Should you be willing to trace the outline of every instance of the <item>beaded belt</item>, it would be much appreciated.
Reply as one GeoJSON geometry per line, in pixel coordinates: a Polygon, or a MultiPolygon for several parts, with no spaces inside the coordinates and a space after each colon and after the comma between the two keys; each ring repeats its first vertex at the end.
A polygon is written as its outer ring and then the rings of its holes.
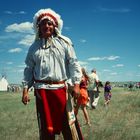
{"type": "Polygon", "coordinates": [[[35,80],[36,83],[40,83],[51,84],[64,84],[65,83],[64,79],[63,81],[57,81],[45,80],[35,80]]]}

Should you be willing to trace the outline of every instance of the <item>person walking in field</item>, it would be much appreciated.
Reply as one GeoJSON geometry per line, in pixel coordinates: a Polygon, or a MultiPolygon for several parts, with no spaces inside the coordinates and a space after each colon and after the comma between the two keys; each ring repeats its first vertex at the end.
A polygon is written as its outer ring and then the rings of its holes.
{"type": "Polygon", "coordinates": [[[99,89],[98,85],[99,81],[99,77],[98,76],[95,67],[91,72],[91,74],[89,76],[89,83],[88,90],[90,98],[90,106],[94,109],[97,107],[99,99],[99,89]]]}
{"type": "Polygon", "coordinates": [[[36,100],[37,115],[39,128],[40,140],[55,140],[55,135],[62,133],[65,140],[83,140],[82,134],[76,132],[77,126],[76,129],[72,129],[75,122],[71,124],[69,123],[71,118],[68,117],[67,104],[68,100],[68,95],[66,83],[67,79],[72,79],[74,95],[75,97],[79,96],[79,85],[82,77],[81,68],[78,62],[71,40],[67,37],[63,36],[61,33],[63,22],[60,15],[51,9],[49,8],[47,9],[41,9],[34,15],[33,22],[34,27],[36,35],[36,39],[30,47],[27,54],[25,62],[26,63],[26,67],[24,70],[23,88],[22,101],[24,105],[27,105],[30,100],[29,95],[29,91],[30,87],[34,86],[34,92],[36,100]]]}
{"type": "Polygon", "coordinates": [[[111,90],[111,86],[109,81],[106,81],[104,88],[104,95],[105,101],[104,106],[108,105],[110,102],[112,95],[111,90]]]}
{"type": "Polygon", "coordinates": [[[80,83],[80,95],[77,99],[77,103],[75,109],[75,113],[77,116],[78,112],[80,106],[82,110],[83,111],[86,122],[87,125],[91,126],[88,111],[87,113],[86,105],[89,100],[87,89],[89,80],[88,74],[87,76],[86,72],[84,68],[82,68],[82,75],[83,73],[82,79],[80,83]]]}

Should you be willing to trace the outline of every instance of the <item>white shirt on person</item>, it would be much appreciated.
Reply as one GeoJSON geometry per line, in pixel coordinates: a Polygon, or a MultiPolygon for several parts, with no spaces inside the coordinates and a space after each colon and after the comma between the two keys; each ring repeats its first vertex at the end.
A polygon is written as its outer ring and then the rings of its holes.
{"type": "Polygon", "coordinates": [[[97,83],[99,81],[99,79],[98,75],[94,72],[92,72],[89,76],[89,84],[88,89],[90,90],[97,91],[96,81],[97,83]]]}
{"type": "Polygon", "coordinates": [[[78,62],[73,46],[69,44],[62,39],[57,37],[53,37],[50,41],[45,42],[45,39],[43,39],[35,40],[34,42],[29,49],[25,60],[26,66],[24,70],[24,74],[23,85],[24,87],[29,88],[34,85],[35,87],[36,88],[44,88],[48,89],[53,88],[57,88],[65,85],[62,84],[56,85],[47,85],[43,83],[36,83],[34,84],[34,78],[35,80],[50,81],[62,81],[71,78],[73,83],[80,83],[81,78],[82,74],[81,72],[81,68],[78,62]]]}

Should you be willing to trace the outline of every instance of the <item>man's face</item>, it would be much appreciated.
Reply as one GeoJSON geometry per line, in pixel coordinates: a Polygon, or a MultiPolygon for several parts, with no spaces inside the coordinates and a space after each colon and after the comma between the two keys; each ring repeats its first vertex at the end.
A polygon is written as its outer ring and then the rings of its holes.
{"type": "Polygon", "coordinates": [[[40,34],[42,38],[46,38],[51,37],[54,33],[54,26],[53,22],[47,19],[44,19],[44,21],[43,19],[39,25],[40,34]]]}

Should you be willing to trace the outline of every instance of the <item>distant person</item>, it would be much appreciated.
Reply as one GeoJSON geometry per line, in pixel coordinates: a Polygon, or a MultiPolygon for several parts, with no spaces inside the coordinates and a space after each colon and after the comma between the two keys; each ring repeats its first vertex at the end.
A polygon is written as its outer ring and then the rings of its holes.
{"type": "MultiPolygon", "coordinates": [[[[82,77],[81,68],[78,62],[72,43],[69,38],[65,37],[61,33],[63,22],[59,14],[52,10],[53,9],[42,9],[37,12],[34,16],[34,20],[33,22],[36,35],[36,39],[35,40],[29,49],[25,62],[26,63],[26,67],[24,71],[23,90],[22,100],[23,104],[27,105],[30,100],[29,95],[29,91],[28,93],[30,87],[34,86],[35,92],[34,92],[36,100],[37,115],[39,127],[40,136],[40,140],[55,140],[55,135],[62,133],[65,140],[75,140],[73,133],[76,134],[76,129],[72,129],[74,125],[71,125],[69,122],[72,120],[68,116],[67,108],[66,108],[68,100],[68,95],[66,83],[66,79],[72,79],[74,95],[76,98],[79,94],[79,85],[82,77]]],[[[76,135],[80,140],[82,140],[82,136],[76,135]]]]}
{"type": "Polygon", "coordinates": [[[89,83],[88,90],[90,98],[90,106],[94,109],[97,107],[99,99],[99,78],[97,74],[95,67],[91,72],[91,74],[89,76],[90,81],[89,79],[90,82],[89,83]]]}
{"type": "Polygon", "coordinates": [[[75,113],[77,116],[78,112],[80,106],[82,110],[83,111],[86,122],[86,124],[90,126],[91,125],[90,122],[89,115],[86,108],[87,103],[89,100],[87,89],[89,81],[89,78],[84,68],[82,68],[82,75],[83,73],[82,79],[80,83],[80,95],[77,99],[77,103],[75,109],[75,113]]]}
{"type": "Polygon", "coordinates": [[[111,86],[109,81],[106,81],[104,88],[104,93],[105,103],[104,104],[105,106],[109,104],[112,96],[111,90],[111,86]]]}
{"type": "Polygon", "coordinates": [[[132,83],[133,82],[130,82],[128,87],[131,92],[134,86],[132,83]]]}

